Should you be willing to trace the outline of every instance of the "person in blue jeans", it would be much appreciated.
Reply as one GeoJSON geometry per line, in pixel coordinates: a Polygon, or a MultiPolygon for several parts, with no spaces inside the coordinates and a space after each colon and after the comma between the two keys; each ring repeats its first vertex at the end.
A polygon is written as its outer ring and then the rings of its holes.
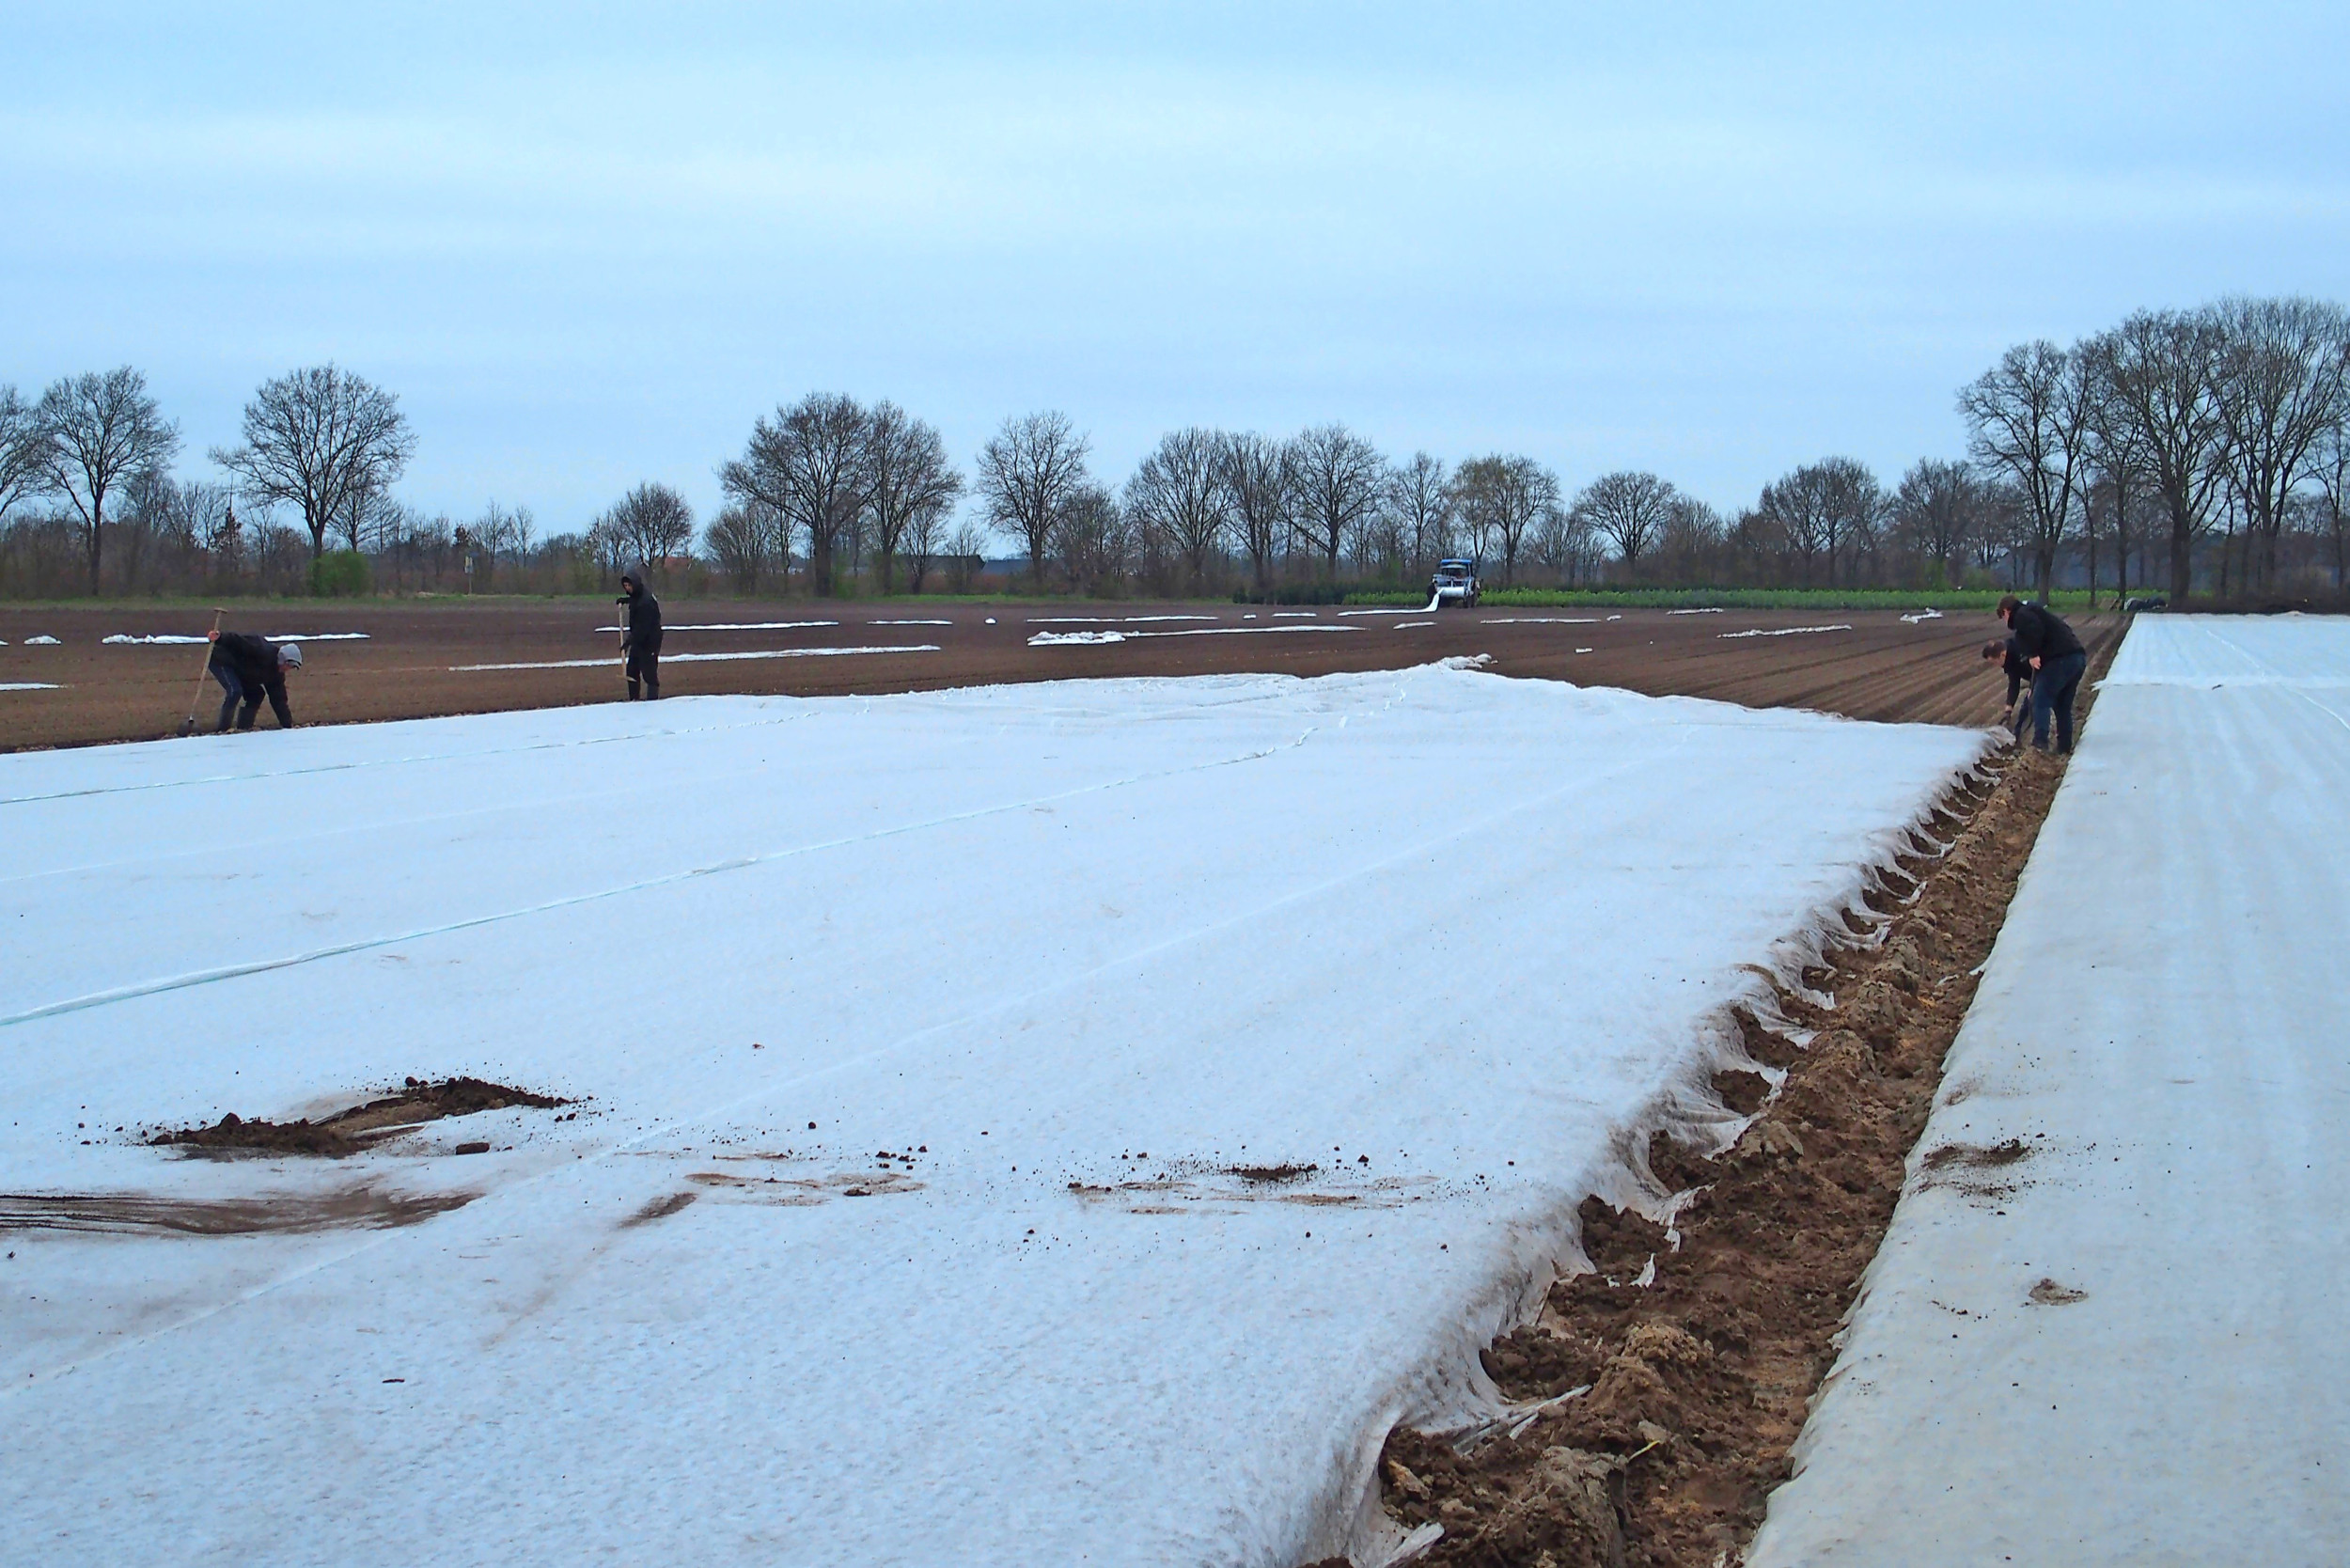
{"type": "Polygon", "coordinates": [[[2050,715],[2055,715],[2059,754],[2073,750],[2075,700],[2088,663],[2085,649],[2066,623],[2043,605],[2025,603],[2013,594],[2000,600],[1998,612],[2010,630],[2014,651],[2032,669],[2034,747],[2047,750],[2050,715]]]}

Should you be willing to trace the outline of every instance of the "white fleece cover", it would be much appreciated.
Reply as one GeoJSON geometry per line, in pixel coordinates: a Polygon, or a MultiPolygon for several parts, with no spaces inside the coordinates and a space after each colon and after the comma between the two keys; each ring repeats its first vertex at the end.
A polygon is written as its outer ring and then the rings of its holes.
{"type": "Polygon", "coordinates": [[[1622,1153],[1662,1122],[1728,1128],[1703,1080],[1736,1040],[1720,1012],[1761,984],[1747,964],[1794,964],[1983,737],[1426,668],[1374,674],[1047,683],[868,698],[703,698],[1,757],[0,1193],[254,1200],[350,1192],[478,1195],[413,1227],[224,1237],[30,1230],[22,1196],[0,1271],[0,1561],[1292,1565],[1341,1548],[1371,1561],[1397,1535],[1366,1502],[1379,1440],[1397,1419],[1458,1423],[1494,1408],[1475,1352],[1569,1262],[1574,1208],[1589,1191],[1638,1196],[1622,1153]],[[437,1122],[349,1161],[189,1159],[139,1144],[141,1127],[324,1114],[415,1075],[480,1074],[581,1102],[437,1122]],[[1237,1170],[1311,1166],[1289,1182],[1237,1170]]]}
{"type": "Polygon", "coordinates": [[[2138,617],[2105,682],[1957,1041],[1889,1236],[1869,1275],[1845,1347],[1748,1560],[1758,1568],[1831,1565],[2334,1563],[2350,1548],[2350,1342],[2342,1322],[2350,1265],[2350,1158],[2338,1126],[2350,1094],[2350,1040],[2341,1000],[2350,908],[2350,620],[2156,616],[2138,617]],[[1981,1164],[1966,1152],[2012,1144],[2027,1152],[2011,1164],[1981,1164]]]}

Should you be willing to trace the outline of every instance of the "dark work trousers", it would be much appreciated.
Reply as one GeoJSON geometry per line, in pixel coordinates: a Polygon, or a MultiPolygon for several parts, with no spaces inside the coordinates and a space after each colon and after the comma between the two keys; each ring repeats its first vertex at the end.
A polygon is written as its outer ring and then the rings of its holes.
{"type": "Polygon", "coordinates": [[[627,651],[626,673],[629,698],[633,700],[639,698],[640,680],[645,699],[657,699],[659,696],[658,647],[641,648],[633,645],[627,651]]]}
{"type": "MultiPolygon", "coordinates": [[[[242,680],[233,668],[218,664],[209,666],[212,675],[224,686],[226,694],[219,712],[216,732],[227,731],[238,706],[247,700],[248,695],[242,680]]],[[[252,705],[245,717],[244,727],[249,728],[258,713],[259,697],[255,695],[250,698],[252,705]]]]}
{"type": "Polygon", "coordinates": [[[2050,713],[2056,716],[2059,752],[2069,753],[2074,747],[2074,703],[2086,668],[2087,655],[2083,652],[2044,660],[2033,678],[2033,702],[2034,745],[2044,748],[2047,745],[2050,713]]]}
{"type": "Polygon", "coordinates": [[[226,731],[229,725],[232,712],[242,703],[242,712],[236,714],[237,729],[248,731],[254,728],[260,707],[265,698],[270,704],[281,728],[292,728],[290,706],[281,690],[273,690],[268,686],[248,682],[233,668],[216,664],[209,666],[212,675],[224,686],[226,694],[215,730],[226,731]]]}

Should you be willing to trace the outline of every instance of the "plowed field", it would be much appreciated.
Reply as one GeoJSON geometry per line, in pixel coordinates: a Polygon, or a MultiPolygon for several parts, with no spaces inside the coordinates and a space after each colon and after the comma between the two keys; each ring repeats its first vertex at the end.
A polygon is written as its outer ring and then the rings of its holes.
{"type": "MultiPolygon", "coordinates": [[[[1061,678],[1271,672],[1303,676],[1412,666],[1452,655],[1487,654],[1499,673],[1766,706],[1800,706],[1868,719],[1983,725],[1996,718],[2005,684],[1974,652],[1999,626],[1980,611],[1909,621],[1890,611],[1455,610],[1435,614],[1028,600],[985,604],[670,602],[663,657],[665,697],[716,693],[868,694],[1061,678]],[[1032,638],[1114,635],[1122,640],[1032,642],[1032,638]]],[[[310,638],[290,693],[298,723],[349,723],[609,701],[622,694],[609,606],[578,600],[235,606],[223,622],[228,629],[310,638]]],[[[171,733],[193,706],[207,729],[216,716],[221,689],[201,678],[202,650],[187,643],[104,643],[104,637],[199,636],[212,621],[207,610],[72,606],[0,609],[0,750],[151,738],[171,733]]],[[[2076,625],[2097,651],[2120,631],[2111,619],[2080,618],[2076,625]]]]}

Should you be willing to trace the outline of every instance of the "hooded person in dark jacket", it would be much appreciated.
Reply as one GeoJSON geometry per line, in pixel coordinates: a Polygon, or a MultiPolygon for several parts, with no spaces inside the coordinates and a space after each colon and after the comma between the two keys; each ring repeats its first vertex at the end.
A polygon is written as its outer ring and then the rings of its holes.
{"type": "Polygon", "coordinates": [[[2073,707],[2087,663],[2086,651],[2066,623],[2043,605],[2025,603],[2013,594],[2001,599],[1998,612],[2009,627],[2015,653],[2032,669],[2034,746],[2046,750],[2050,713],[2056,716],[2059,753],[2069,753],[2073,746],[2073,707]]]}
{"type": "Polygon", "coordinates": [[[261,702],[267,698],[281,729],[290,729],[293,724],[285,686],[285,671],[302,666],[303,655],[298,644],[274,644],[259,636],[216,631],[209,635],[212,645],[207,666],[226,691],[215,731],[226,731],[241,703],[236,728],[247,731],[254,727],[261,702]]]}
{"type": "Polygon", "coordinates": [[[623,647],[628,695],[631,701],[639,698],[640,682],[644,699],[659,698],[658,656],[663,636],[660,604],[647,584],[644,566],[640,565],[622,574],[623,594],[615,602],[623,614],[623,647]]]}

